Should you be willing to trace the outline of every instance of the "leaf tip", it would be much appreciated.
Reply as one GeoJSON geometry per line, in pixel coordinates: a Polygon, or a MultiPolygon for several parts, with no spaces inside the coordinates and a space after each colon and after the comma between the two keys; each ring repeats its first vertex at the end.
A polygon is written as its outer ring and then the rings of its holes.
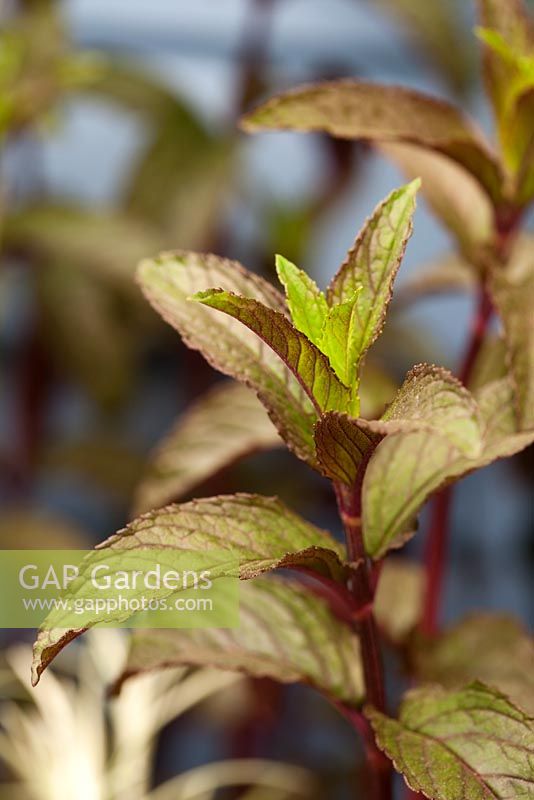
{"type": "Polygon", "coordinates": [[[420,189],[422,185],[422,181],[421,177],[417,177],[405,186],[407,193],[411,196],[415,196],[420,189]]]}

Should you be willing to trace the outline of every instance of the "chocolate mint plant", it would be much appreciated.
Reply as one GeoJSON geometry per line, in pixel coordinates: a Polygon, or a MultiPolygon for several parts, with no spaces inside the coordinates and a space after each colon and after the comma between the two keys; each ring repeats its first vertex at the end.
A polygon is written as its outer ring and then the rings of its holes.
{"type": "MultiPolygon", "coordinates": [[[[137,281],[150,304],[210,364],[237,382],[225,382],[195,404],[161,445],[135,499],[139,517],[99,547],[116,549],[218,549],[229,556],[215,574],[243,579],[239,629],[154,630],[134,632],[125,677],[173,665],[211,665],[286,682],[306,682],[327,697],[363,735],[369,768],[369,799],[391,799],[393,770],[401,773],[412,790],[434,800],[534,797],[533,645],[519,625],[499,615],[472,616],[440,634],[437,623],[450,485],[497,459],[512,456],[534,441],[532,300],[534,285],[533,241],[519,231],[522,216],[534,194],[534,39],[526,12],[516,0],[481,1],[485,76],[498,123],[498,154],[454,106],[405,89],[348,81],[309,86],[278,96],[244,118],[245,129],[320,130],[339,137],[373,141],[415,179],[390,194],[367,219],[348,255],[324,293],[306,273],[279,255],[275,264],[283,291],[231,260],[189,252],[167,253],[140,263],[137,281]],[[360,416],[365,357],[383,329],[395,280],[411,232],[416,195],[420,187],[423,195],[456,237],[459,253],[453,270],[440,268],[419,290],[451,285],[452,276],[467,276],[480,297],[461,376],[429,363],[414,366],[379,420],[360,416]],[[245,453],[282,444],[331,482],[345,536],[343,545],[272,497],[240,494],[165,505],[245,453]],[[418,512],[433,497],[436,504],[428,555],[424,606],[400,622],[411,578],[391,554],[416,533],[418,512]],[[382,655],[386,643],[399,649],[414,686],[404,696],[396,713],[386,700],[382,655]],[[487,326],[495,313],[501,320],[503,343],[493,342],[487,326]]],[[[34,649],[34,682],[59,651],[84,630],[62,628],[60,614],[54,611],[39,633],[34,649]]],[[[105,620],[95,612],[91,625],[105,620]]],[[[106,621],[125,620],[118,612],[106,621]]]]}

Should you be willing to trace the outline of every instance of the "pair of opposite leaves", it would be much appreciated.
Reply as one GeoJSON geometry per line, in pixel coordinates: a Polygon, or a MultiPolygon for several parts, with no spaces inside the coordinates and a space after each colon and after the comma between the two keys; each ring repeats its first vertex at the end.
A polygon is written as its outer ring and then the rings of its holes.
{"type": "MultiPolygon", "coordinates": [[[[200,350],[214,366],[254,388],[265,405],[283,438],[295,451],[334,480],[351,486],[364,462],[369,460],[363,487],[363,515],[365,544],[368,554],[378,559],[403,539],[410,521],[428,495],[440,485],[500,456],[515,452],[533,438],[530,432],[518,432],[514,414],[512,385],[507,378],[483,388],[475,398],[445,370],[423,364],[412,371],[381,421],[365,421],[346,412],[357,395],[357,378],[351,389],[339,380],[326,355],[288,318],[284,299],[270,284],[232,262],[212,256],[178,253],[142,263],[139,274],[143,291],[162,316],[181,332],[187,343],[200,350]],[[201,291],[202,305],[188,298],[201,291]],[[210,284],[225,288],[205,292],[210,284]],[[228,312],[222,315],[205,303],[228,312]]],[[[326,350],[334,340],[343,356],[340,363],[347,365],[346,350],[356,353],[357,361],[380,333],[392,287],[410,230],[416,184],[397,190],[379,206],[365,226],[324,299],[310,281],[287,262],[279,261],[294,317],[326,350]],[[324,337],[331,309],[343,308],[333,325],[342,336],[324,337]],[[315,299],[311,316],[309,294],[315,299]]],[[[218,509],[215,519],[201,500],[191,523],[191,505],[169,507],[140,518],[110,541],[113,547],[130,546],[133,536],[144,549],[160,541],[162,532],[169,537],[168,545],[179,549],[193,544],[185,533],[196,525],[195,547],[214,547],[214,529],[218,547],[227,541],[235,545],[236,573],[245,579],[276,568],[300,563],[327,573],[339,581],[343,574],[343,556],[332,537],[298,519],[280,504],[265,507],[264,498],[247,497],[234,501],[229,497],[211,501],[218,509]],[[238,543],[228,530],[242,524],[255,534],[255,543],[238,543]],[[304,538],[297,535],[297,528],[308,532],[304,538]]],[[[36,646],[36,677],[66,641],[59,619],[49,618],[36,646]]]]}

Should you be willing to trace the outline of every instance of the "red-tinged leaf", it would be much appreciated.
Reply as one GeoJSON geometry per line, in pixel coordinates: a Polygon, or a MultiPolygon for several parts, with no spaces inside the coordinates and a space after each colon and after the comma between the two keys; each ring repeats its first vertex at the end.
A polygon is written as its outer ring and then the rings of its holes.
{"type": "Polygon", "coordinates": [[[523,449],[534,440],[534,430],[520,432],[517,428],[514,406],[515,400],[512,384],[507,378],[484,386],[476,395],[482,427],[480,452],[476,455],[466,455],[443,433],[430,428],[394,433],[386,436],[374,451],[365,474],[362,498],[364,544],[368,554],[377,559],[383,557],[389,548],[401,546],[414,531],[414,519],[423,504],[431,494],[449,483],[500,458],[508,457],[523,449]]]}
{"type": "Polygon", "coordinates": [[[350,487],[354,485],[359,475],[382,436],[368,429],[364,420],[358,420],[347,415],[334,412],[329,412],[320,417],[315,427],[315,437],[317,456],[320,468],[324,475],[334,481],[343,483],[350,487]]]}
{"type": "Polygon", "coordinates": [[[534,774],[532,768],[534,756],[534,720],[511,703],[507,697],[481,683],[477,682],[457,691],[447,691],[433,687],[414,690],[405,695],[397,719],[392,719],[371,708],[366,710],[380,747],[392,761],[412,789],[433,800],[528,800],[534,794],[534,774]]]}
{"type": "Polygon", "coordinates": [[[350,80],[342,80],[301,87],[274,97],[244,117],[242,127],[249,132],[270,129],[326,132],[338,138],[414,144],[439,152],[455,161],[477,178],[494,202],[499,202],[501,194],[502,176],[500,167],[484,139],[453,105],[402,87],[367,83],[350,80]]]}
{"type": "MultiPolygon", "coordinates": [[[[277,568],[302,566],[318,571],[335,580],[344,580],[346,572],[343,549],[329,534],[300,518],[275,498],[250,495],[236,495],[201,499],[178,505],[172,505],[143,515],[103,543],[84,562],[85,581],[78,579],[68,597],[74,603],[77,597],[83,598],[91,591],[89,574],[93,554],[97,563],[102,550],[125,551],[139,551],[148,557],[151,550],[158,551],[164,549],[194,552],[227,551],[228,557],[223,565],[216,560],[210,572],[213,580],[227,576],[246,580],[277,568]]],[[[124,623],[132,614],[126,610],[93,610],[89,620],[84,616],[84,629],[71,628],[72,612],[57,608],[46,617],[34,645],[33,680],[35,684],[46,667],[66,644],[93,625],[104,622],[124,623]]],[[[167,588],[150,593],[143,584],[138,590],[140,596],[161,598],[174,594],[167,588]]]]}
{"type": "Polygon", "coordinates": [[[222,669],[237,670],[256,677],[268,677],[283,683],[303,682],[313,686],[330,697],[354,706],[361,704],[364,692],[358,638],[349,628],[333,616],[325,602],[300,585],[272,577],[268,579],[258,579],[243,586],[240,593],[240,627],[233,629],[151,630],[135,632],[123,679],[147,671],[179,665],[211,665],[222,669]]]}
{"type": "Polygon", "coordinates": [[[328,359],[308,338],[294,327],[285,315],[267,307],[255,300],[220,290],[212,290],[195,295],[195,299],[207,306],[221,311],[238,320],[253,332],[274,351],[297,379],[314,405],[317,413],[330,410],[345,410],[351,408],[352,401],[349,389],[341,383],[330,366],[328,359]]]}
{"type": "Polygon", "coordinates": [[[257,392],[283,439],[298,456],[312,464],[316,463],[312,429],[317,417],[312,403],[291,371],[253,332],[247,331],[238,321],[189,299],[196,293],[216,286],[256,300],[283,315],[286,310],[284,298],[271,284],[246,270],[235,262],[212,255],[176,252],[142,262],[138,268],[137,279],[147,299],[164,319],[180,332],[187,345],[200,351],[212,366],[224,373],[245,383],[257,392]]]}

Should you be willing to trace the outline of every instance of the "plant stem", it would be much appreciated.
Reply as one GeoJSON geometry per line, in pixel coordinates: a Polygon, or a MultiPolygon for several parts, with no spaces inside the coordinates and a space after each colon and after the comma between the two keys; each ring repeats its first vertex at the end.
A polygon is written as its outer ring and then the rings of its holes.
{"type": "MultiPolygon", "coordinates": [[[[362,465],[360,472],[360,479],[350,492],[343,484],[335,484],[338,507],[345,531],[349,559],[354,569],[348,585],[354,602],[353,627],[359,636],[366,697],[367,702],[381,711],[385,711],[385,698],[384,679],[379,634],[373,612],[373,604],[374,594],[370,571],[363,544],[361,525],[361,483],[366,465],[362,465]]],[[[376,745],[371,729],[364,717],[358,714],[352,721],[357,720],[357,727],[364,737],[367,761],[372,780],[372,796],[374,800],[388,800],[391,796],[391,764],[376,745]]]]}

